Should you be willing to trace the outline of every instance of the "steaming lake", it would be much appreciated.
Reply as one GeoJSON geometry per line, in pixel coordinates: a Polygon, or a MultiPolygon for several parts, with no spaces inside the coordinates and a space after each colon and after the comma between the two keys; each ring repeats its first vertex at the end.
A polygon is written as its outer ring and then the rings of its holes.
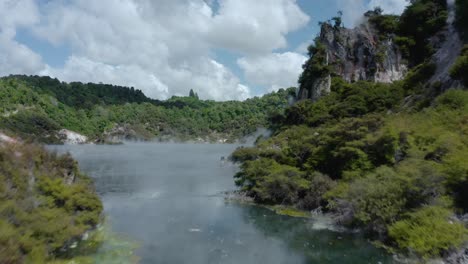
{"type": "Polygon", "coordinates": [[[243,205],[225,202],[221,192],[235,189],[233,177],[237,169],[234,165],[222,162],[221,157],[226,157],[238,146],[225,144],[176,144],[128,143],[114,146],[98,145],[56,146],[49,147],[60,152],[70,152],[78,160],[81,169],[95,179],[96,188],[102,199],[107,217],[113,231],[138,242],[139,247],[136,251],[141,263],[177,264],[181,263],[200,264],[222,263],[259,264],[266,263],[270,264],[340,263],[392,263],[392,258],[381,250],[377,249],[357,234],[345,234],[320,228],[323,224],[309,220],[278,215],[262,207],[243,205]]]}

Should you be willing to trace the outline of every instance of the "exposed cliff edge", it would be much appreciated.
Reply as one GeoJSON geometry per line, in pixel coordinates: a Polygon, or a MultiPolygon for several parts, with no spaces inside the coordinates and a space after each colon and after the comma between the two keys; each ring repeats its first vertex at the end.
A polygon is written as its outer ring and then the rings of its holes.
{"type": "Polygon", "coordinates": [[[323,23],[320,34],[316,42],[323,46],[325,50],[325,58],[324,62],[326,66],[330,66],[330,72],[319,76],[311,83],[301,85],[298,97],[300,99],[311,99],[315,101],[323,95],[330,92],[331,82],[331,75],[336,74],[349,82],[362,81],[360,80],[387,83],[403,79],[407,71],[408,67],[398,47],[391,38],[385,39],[379,39],[379,35],[376,29],[367,21],[357,27],[350,29],[339,26],[333,26],[329,23],[323,23]]]}
{"type": "Polygon", "coordinates": [[[309,49],[310,59],[303,65],[304,71],[299,80],[300,86],[298,99],[311,99],[315,101],[324,95],[330,93],[332,76],[338,76],[348,82],[365,81],[388,83],[404,79],[410,68],[416,69],[418,65],[424,64],[430,78],[421,84],[430,95],[438,94],[450,88],[458,88],[462,86],[460,81],[453,78],[450,73],[451,69],[461,54],[463,43],[459,33],[460,27],[456,28],[457,20],[457,8],[455,0],[439,0],[437,1],[417,1],[400,16],[382,14],[383,10],[379,8],[367,12],[364,16],[365,21],[353,29],[348,29],[341,26],[341,17],[334,17],[334,26],[331,21],[324,22],[321,27],[321,31],[314,44],[309,49]]]}
{"type": "Polygon", "coordinates": [[[437,52],[432,57],[431,62],[436,65],[436,70],[429,82],[433,84],[438,82],[443,90],[450,88],[456,88],[461,86],[461,82],[451,79],[449,72],[452,65],[453,65],[460,54],[463,44],[458,31],[455,26],[456,13],[455,0],[447,0],[447,9],[448,13],[447,20],[447,26],[440,34],[443,39],[436,44],[437,52]]]}

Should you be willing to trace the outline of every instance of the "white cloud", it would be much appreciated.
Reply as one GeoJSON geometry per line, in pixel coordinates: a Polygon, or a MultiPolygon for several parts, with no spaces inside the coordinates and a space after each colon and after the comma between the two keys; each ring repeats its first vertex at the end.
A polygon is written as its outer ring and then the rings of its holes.
{"type": "Polygon", "coordinates": [[[39,14],[36,4],[31,0],[0,0],[0,75],[4,75],[22,73],[30,74],[36,72],[44,67],[41,57],[26,46],[21,44],[14,40],[17,28],[24,27],[30,27],[39,22],[39,14]]]}
{"type": "Polygon", "coordinates": [[[373,9],[375,7],[381,7],[384,11],[385,13],[392,14],[401,14],[404,10],[407,5],[408,5],[408,1],[406,0],[371,0],[368,6],[369,9],[373,9]]]}
{"type": "Polygon", "coordinates": [[[340,10],[343,11],[343,21],[345,26],[348,27],[353,27],[357,25],[362,21],[364,12],[369,9],[366,4],[366,0],[336,0],[337,4],[338,7],[339,5],[340,10]]]}
{"type": "Polygon", "coordinates": [[[35,0],[0,0],[0,74],[18,73],[51,75],[67,81],[102,82],[133,86],[142,90],[151,97],[164,98],[174,94],[186,95],[190,89],[195,89],[202,98],[221,100],[244,99],[250,95],[250,89],[229,69],[213,59],[213,49],[230,50],[245,57],[243,67],[252,84],[266,84],[270,87],[293,85],[300,71],[298,54],[274,54],[275,49],[287,47],[286,34],[305,26],[310,18],[301,11],[295,0],[218,0],[219,8],[214,10],[214,0],[87,0],[43,1],[39,7],[35,0]],[[16,42],[14,36],[18,27],[23,27],[36,36],[55,45],[65,45],[71,47],[71,54],[63,67],[52,67],[43,63],[41,57],[26,46],[16,42]],[[255,76],[252,69],[263,65],[267,67],[258,77],[267,78],[276,74],[285,76],[276,79],[252,81],[255,76]]]}
{"type": "Polygon", "coordinates": [[[363,15],[367,10],[372,10],[376,7],[381,7],[386,14],[401,14],[405,8],[408,4],[408,0],[344,0],[336,0],[338,5],[343,12],[344,22],[346,26],[355,26],[363,21],[363,15]]]}
{"type": "Polygon", "coordinates": [[[127,65],[115,66],[93,61],[87,58],[71,56],[66,62],[64,67],[59,69],[50,67],[48,67],[39,73],[42,75],[46,75],[58,78],[61,80],[70,82],[75,81],[100,83],[99,82],[116,84],[114,85],[131,86],[136,87],[143,90],[146,95],[156,98],[167,98],[169,95],[169,88],[163,83],[153,74],[146,71],[137,65],[127,65]]]}
{"type": "Polygon", "coordinates": [[[40,70],[44,67],[41,57],[32,51],[27,47],[11,39],[5,37],[0,34],[0,75],[19,74],[33,74],[40,70]]]}
{"type": "Polygon", "coordinates": [[[276,90],[279,88],[285,88],[293,86],[297,86],[297,83],[299,75],[302,70],[302,66],[307,59],[304,55],[292,52],[287,52],[285,53],[275,53],[263,56],[241,58],[238,61],[239,66],[244,70],[247,80],[255,84],[268,86],[270,90],[276,90]]]}
{"type": "Polygon", "coordinates": [[[295,52],[302,54],[308,54],[308,49],[310,45],[314,43],[314,40],[310,39],[310,40],[305,41],[301,43],[296,47],[295,52]]]}
{"type": "Polygon", "coordinates": [[[243,0],[220,0],[220,8],[218,13],[214,17],[208,35],[209,39],[216,45],[228,48],[232,50],[247,53],[265,53],[280,48],[286,47],[287,42],[284,35],[305,26],[311,19],[300,9],[295,0],[256,0],[255,2],[243,0]]]}

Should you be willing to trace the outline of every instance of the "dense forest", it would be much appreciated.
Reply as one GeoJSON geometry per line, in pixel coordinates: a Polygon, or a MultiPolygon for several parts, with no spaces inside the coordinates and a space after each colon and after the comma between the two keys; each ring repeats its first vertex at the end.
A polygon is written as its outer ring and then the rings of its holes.
{"type": "Polygon", "coordinates": [[[97,142],[105,142],[111,137],[122,139],[137,139],[148,140],[156,137],[177,140],[232,141],[254,132],[260,127],[267,127],[268,118],[288,106],[295,93],[295,88],[286,89],[259,97],[248,99],[242,102],[236,101],[218,102],[198,99],[198,96],[192,89],[187,97],[174,97],[165,101],[154,100],[147,97],[138,89],[101,84],[65,83],[49,77],[29,76],[12,76],[0,78],[0,127],[6,131],[21,137],[47,143],[61,143],[61,138],[56,133],[64,128],[84,135],[97,142]]]}
{"type": "MultiPolygon", "coordinates": [[[[66,255],[69,248],[74,242],[79,241],[86,232],[94,229],[101,220],[102,204],[94,190],[91,179],[79,171],[77,164],[69,155],[60,156],[48,152],[39,146],[24,144],[12,139],[8,141],[0,140],[0,255],[1,263],[9,264],[18,263],[43,263],[66,255]]],[[[94,250],[99,245],[90,240],[83,245],[88,250],[94,250]]]]}
{"type": "MultiPolygon", "coordinates": [[[[468,241],[468,228],[459,216],[468,212],[468,121],[468,90],[462,89],[439,90],[441,84],[428,82],[437,68],[430,59],[436,50],[428,39],[443,29],[447,18],[446,1],[413,0],[401,16],[384,15],[380,8],[366,13],[369,21],[377,30],[380,38],[391,39],[397,43],[407,59],[411,69],[403,80],[388,84],[361,81],[352,83],[345,82],[339,75],[332,73],[331,93],[315,101],[303,99],[274,117],[274,132],[272,137],[259,140],[254,147],[241,147],[230,156],[233,161],[240,163],[241,169],[235,176],[237,185],[258,203],[291,206],[305,210],[316,210],[329,213],[338,224],[362,230],[378,244],[390,251],[426,258],[439,257],[456,249],[468,241]]],[[[318,40],[309,49],[311,58],[306,63],[300,79],[300,85],[311,85],[315,79],[333,70],[325,64],[324,46],[318,40]]],[[[468,66],[468,46],[465,47],[450,71],[451,76],[467,86],[468,66]]],[[[457,0],[457,23],[460,29],[466,30],[467,1],[457,0]]]]}

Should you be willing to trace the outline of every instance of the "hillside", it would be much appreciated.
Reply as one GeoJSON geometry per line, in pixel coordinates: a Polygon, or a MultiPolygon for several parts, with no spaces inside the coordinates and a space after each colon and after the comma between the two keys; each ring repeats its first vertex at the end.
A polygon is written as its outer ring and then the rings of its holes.
{"type": "Polygon", "coordinates": [[[85,233],[95,228],[101,218],[102,205],[92,186],[91,180],[79,171],[76,163],[69,155],[61,156],[49,153],[39,146],[25,144],[19,141],[0,134],[0,258],[2,263],[41,263],[58,258],[74,243],[80,240],[85,233]]]}
{"type": "Polygon", "coordinates": [[[101,84],[65,83],[49,77],[29,76],[11,76],[0,79],[0,128],[24,138],[46,143],[58,143],[74,140],[79,142],[87,140],[91,142],[117,142],[121,140],[149,140],[154,138],[178,140],[213,141],[233,141],[256,131],[257,127],[267,127],[269,115],[287,107],[291,98],[295,93],[293,88],[272,93],[259,98],[257,97],[241,102],[235,101],[219,102],[200,100],[196,97],[174,97],[165,101],[154,100],[147,97],[138,89],[101,84]]]}
{"type": "Polygon", "coordinates": [[[443,257],[447,263],[457,263],[466,257],[464,246],[468,243],[467,214],[468,166],[466,156],[468,152],[468,91],[462,87],[467,85],[467,47],[461,49],[461,38],[443,37],[453,27],[451,17],[457,11],[457,23],[462,23],[466,15],[466,0],[457,0],[457,9],[443,1],[413,0],[401,16],[384,15],[380,9],[368,12],[364,24],[354,29],[343,29],[339,17],[323,24],[321,33],[309,49],[310,57],[300,78],[299,102],[288,108],[283,116],[277,116],[272,127],[276,128],[271,138],[259,140],[253,148],[239,148],[230,158],[241,165],[241,171],[235,176],[237,185],[258,203],[291,206],[308,211],[313,210],[330,214],[337,224],[362,230],[373,240],[390,251],[424,259],[443,257]],[[459,47],[453,60],[446,66],[447,60],[439,60],[441,50],[449,47],[459,47]],[[396,73],[395,69],[402,69],[391,78],[380,78],[396,73]],[[445,77],[433,80],[434,73],[445,77]]]}

